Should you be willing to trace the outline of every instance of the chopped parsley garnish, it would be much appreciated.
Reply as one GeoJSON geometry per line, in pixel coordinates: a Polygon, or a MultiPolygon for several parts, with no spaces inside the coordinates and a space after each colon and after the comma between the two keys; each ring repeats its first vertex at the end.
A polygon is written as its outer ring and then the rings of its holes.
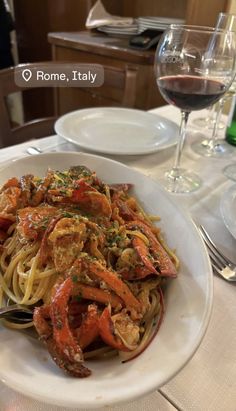
{"type": "Polygon", "coordinates": [[[82,299],[82,295],[80,292],[79,294],[75,296],[75,300],[80,303],[82,299]]]}
{"type": "Polygon", "coordinates": [[[65,218],[71,218],[75,216],[71,213],[65,211],[65,212],[62,213],[62,216],[65,218]]]}
{"type": "Polygon", "coordinates": [[[77,275],[73,275],[72,278],[73,283],[77,283],[78,281],[78,276],[77,275]]]}

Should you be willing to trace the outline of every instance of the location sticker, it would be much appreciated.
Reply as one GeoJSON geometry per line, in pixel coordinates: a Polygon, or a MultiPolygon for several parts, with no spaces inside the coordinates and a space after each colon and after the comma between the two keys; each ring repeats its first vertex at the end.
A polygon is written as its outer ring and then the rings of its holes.
{"type": "Polygon", "coordinates": [[[98,64],[76,63],[58,63],[53,61],[44,63],[38,62],[25,65],[20,65],[14,68],[14,77],[16,85],[23,88],[52,87],[99,87],[103,85],[104,81],[104,70],[103,66],[98,64]]]}
{"type": "Polygon", "coordinates": [[[32,73],[30,69],[24,69],[22,72],[22,76],[25,81],[28,82],[32,76],[32,73]]]}

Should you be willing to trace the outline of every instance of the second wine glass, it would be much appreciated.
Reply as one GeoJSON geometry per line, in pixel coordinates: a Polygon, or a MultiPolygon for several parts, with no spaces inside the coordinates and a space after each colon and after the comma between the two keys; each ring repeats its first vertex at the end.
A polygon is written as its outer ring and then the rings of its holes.
{"type": "Polygon", "coordinates": [[[168,191],[178,193],[186,193],[198,189],[201,184],[201,180],[196,174],[191,171],[183,169],[180,165],[181,155],[185,140],[186,132],[186,127],[189,115],[192,110],[199,110],[208,107],[218,101],[228,89],[232,82],[234,74],[235,58],[235,42],[234,33],[227,31],[223,31],[197,26],[188,26],[172,25],[164,33],[158,44],[155,56],[155,73],[157,84],[162,95],[168,103],[178,107],[181,111],[181,120],[179,141],[177,146],[174,164],[171,170],[167,170],[162,181],[164,186],[168,191]],[[222,62],[224,62],[224,68],[222,71],[222,62]]]}
{"type": "MultiPolygon", "coordinates": [[[[223,96],[220,100],[216,108],[216,113],[215,118],[213,124],[213,130],[211,138],[208,139],[204,136],[202,140],[192,145],[192,150],[199,154],[207,157],[224,158],[233,154],[235,149],[227,143],[225,139],[218,136],[220,128],[221,120],[223,112],[226,102],[232,99],[235,94],[236,90],[236,83],[235,78],[227,92],[223,96]]],[[[235,33],[236,37],[236,15],[221,12],[218,16],[215,29],[228,30],[235,33]]],[[[227,60],[222,61],[221,59],[222,68],[223,70],[226,63],[226,71],[228,68],[228,64],[227,60]]],[[[226,123],[223,130],[226,131],[226,123]]]]}

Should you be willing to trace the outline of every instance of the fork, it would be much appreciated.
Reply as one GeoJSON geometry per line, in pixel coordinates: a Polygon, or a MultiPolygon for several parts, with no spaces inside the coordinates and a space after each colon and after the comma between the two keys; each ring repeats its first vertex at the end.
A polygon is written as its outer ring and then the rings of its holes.
{"type": "Polygon", "coordinates": [[[199,227],[199,231],[207,247],[211,262],[212,266],[216,273],[222,277],[226,280],[230,282],[232,282],[236,281],[236,265],[223,254],[214,243],[205,229],[201,224],[199,227]]]}
{"type": "Polygon", "coordinates": [[[4,319],[15,322],[19,324],[26,324],[27,322],[31,322],[33,319],[33,311],[30,307],[18,304],[14,304],[0,308],[0,319],[4,319]]]}

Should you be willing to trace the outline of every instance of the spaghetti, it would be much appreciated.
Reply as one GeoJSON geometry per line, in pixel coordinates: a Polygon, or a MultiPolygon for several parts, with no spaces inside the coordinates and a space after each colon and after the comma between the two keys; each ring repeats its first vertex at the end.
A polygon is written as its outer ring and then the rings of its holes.
{"type": "MultiPolygon", "coordinates": [[[[84,359],[100,355],[109,355],[118,351],[124,362],[140,354],[150,342],[158,330],[162,320],[164,309],[162,287],[167,277],[176,278],[179,263],[176,255],[164,242],[159,228],[153,225],[152,218],[147,216],[134,197],[129,194],[132,185],[126,184],[108,185],[101,181],[95,173],[83,166],[78,166],[62,172],[49,170],[44,178],[31,175],[9,179],[0,190],[0,306],[4,305],[8,301],[35,307],[33,322],[25,325],[27,327],[34,326],[55,362],[68,374],[78,377],[87,377],[91,372],[84,364],[84,359]]],[[[7,325],[13,328],[19,328],[23,325],[8,322],[7,325]]]]}

